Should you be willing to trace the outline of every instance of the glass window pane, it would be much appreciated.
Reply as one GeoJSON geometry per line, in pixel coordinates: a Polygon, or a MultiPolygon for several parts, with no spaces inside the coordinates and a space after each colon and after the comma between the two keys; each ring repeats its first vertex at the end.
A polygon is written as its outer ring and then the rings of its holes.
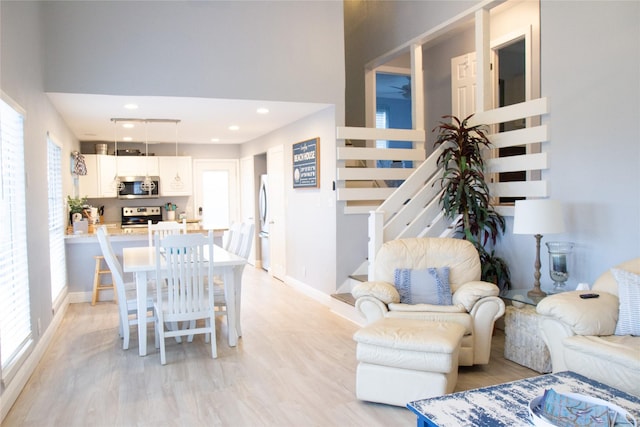
{"type": "Polygon", "coordinates": [[[203,200],[203,215],[202,213],[203,228],[208,229],[225,229],[229,227],[230,218],[229,199],[229,171],[217,170],[203,172],[202,194],[203,200]]]}

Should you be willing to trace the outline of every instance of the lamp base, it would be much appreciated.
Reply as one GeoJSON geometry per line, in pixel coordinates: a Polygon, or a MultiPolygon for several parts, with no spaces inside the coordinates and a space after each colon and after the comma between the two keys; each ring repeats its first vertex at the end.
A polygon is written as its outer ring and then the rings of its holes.
{"type": "Polygon", "coordinates": [[[541,298],[546,296],[547,294],[543,291],[541,290],[539,286],[536,286],[527,293],[528,296],[533,299],[536,298],[541,298]]]}

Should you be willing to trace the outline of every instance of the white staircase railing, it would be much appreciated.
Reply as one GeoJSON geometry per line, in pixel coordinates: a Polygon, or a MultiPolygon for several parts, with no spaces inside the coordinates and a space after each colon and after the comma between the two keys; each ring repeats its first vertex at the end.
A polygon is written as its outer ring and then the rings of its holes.
{"type": "MultiPolygon", "coordinates": [[[[338,170],[337,199],[347,202],[345,213],[369,214],[368,231],[369,235],[368,258],[357,270],[368,270],[373,263],[377,251],[384,242],[398,238],[430,236],[435,237],[451,235],[456,219],[452,222],[443,217],[439,204],[441,169],[437,169],[437,159],[442,151],[440,146],[425,161],[425,132],[420,130],[355,128],[337,128],[337,140],[368,140],[363,147],[339,147],[337,152],[338,170]],[[374,149],[372,140],[398,140],[411,141],[422,148],[404,149],[374,149]],[[376,168],[375,160],[411,160],[420,165],[411,169],[396,169],[376,168]],[[397,188],[384,187],[384,180],[406,180],[397,188]],[[348,161],[360,161],[365,167],[353,168],[346,167],[348,161]]],[[[486,175],[523,170],[527,172],[527,180],[516,182],[497,182],[489,184],[491,193],[494,197],[548,197],[548,184],[541,176],[540,171],[548,168],[548,155],[542,145],[549,140],[548,124],[540,124],[542,116],[548,113],[549,107],[547,98],[540,98],[518,104],[478,113],[473,117],[470,124],[480,123],[490,125],[526,118],[527,128],[487,135],[494,148],[486,153],[486,175]],[[496,149],[517,145],[527,145],[526,154],[495,159],[496,149]]],[[[496,206],[496,210],[503,215],[513,215],[513,206],[496,206]]]]}

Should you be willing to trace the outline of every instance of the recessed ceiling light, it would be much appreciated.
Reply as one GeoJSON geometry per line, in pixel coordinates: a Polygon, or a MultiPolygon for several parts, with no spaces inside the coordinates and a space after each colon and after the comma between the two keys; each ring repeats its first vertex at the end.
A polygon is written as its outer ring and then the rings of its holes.
{"type": "Polygon", "coordinates": [[[124,142],[125,141],[128,142],[132,141],[132,137],[128,136],[126,136],[122,138],[124,142]]]}
{"type": "Polygon", "coordinates": [[[260,107],[262,108],[258,108],[257,111],[258,114],[267,114],[269,113],[269,109],[268,108],[260,107]]]}
{"type": "Polygon", "coordinates": [[[125,123],[121,126],[124,128],[128,128],[129,129],[134,128],[135,125],[132,123],[125,123]]]}
{"type": "Polygon", "coordinates": [[[133,103],[128,103],[130,104],[125,104],[124,107],[126,109],[133,110],[138,109],[138,105],[133,103]]]}
{"type": "Polygon", "coordinates": [[[218,138],[211,138],[211,142],[218,142],[221,140],[218,138]]]}
{"type": "Polygon", "coordinates": [[[228,129],[232,131],[236,131],[240,129],[241,128],[237,125],[230,125],[228,129]]]}

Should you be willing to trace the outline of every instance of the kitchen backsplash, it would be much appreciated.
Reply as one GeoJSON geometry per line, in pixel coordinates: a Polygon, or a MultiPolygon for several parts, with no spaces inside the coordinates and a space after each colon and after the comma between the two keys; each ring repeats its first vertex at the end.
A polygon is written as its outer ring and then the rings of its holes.
{"type": "Polygon", "coordinates": [[[95,207],[104,206],[104,214],[103,216],[105,223],[119,223],[121,220],[121,207],[162,206],[163,219],[166,219],[166,211],[164,207],[167,203],[172,203],[176,205],[176,219],[181,212],[185,212],[188,219],[195,219],[197,214],[193,212],[192,197],[183,196],[185,197],[160,197],[156,199],[148,199],[126,200],[111,198],[88,199],[88,203],[95,207]]]}

